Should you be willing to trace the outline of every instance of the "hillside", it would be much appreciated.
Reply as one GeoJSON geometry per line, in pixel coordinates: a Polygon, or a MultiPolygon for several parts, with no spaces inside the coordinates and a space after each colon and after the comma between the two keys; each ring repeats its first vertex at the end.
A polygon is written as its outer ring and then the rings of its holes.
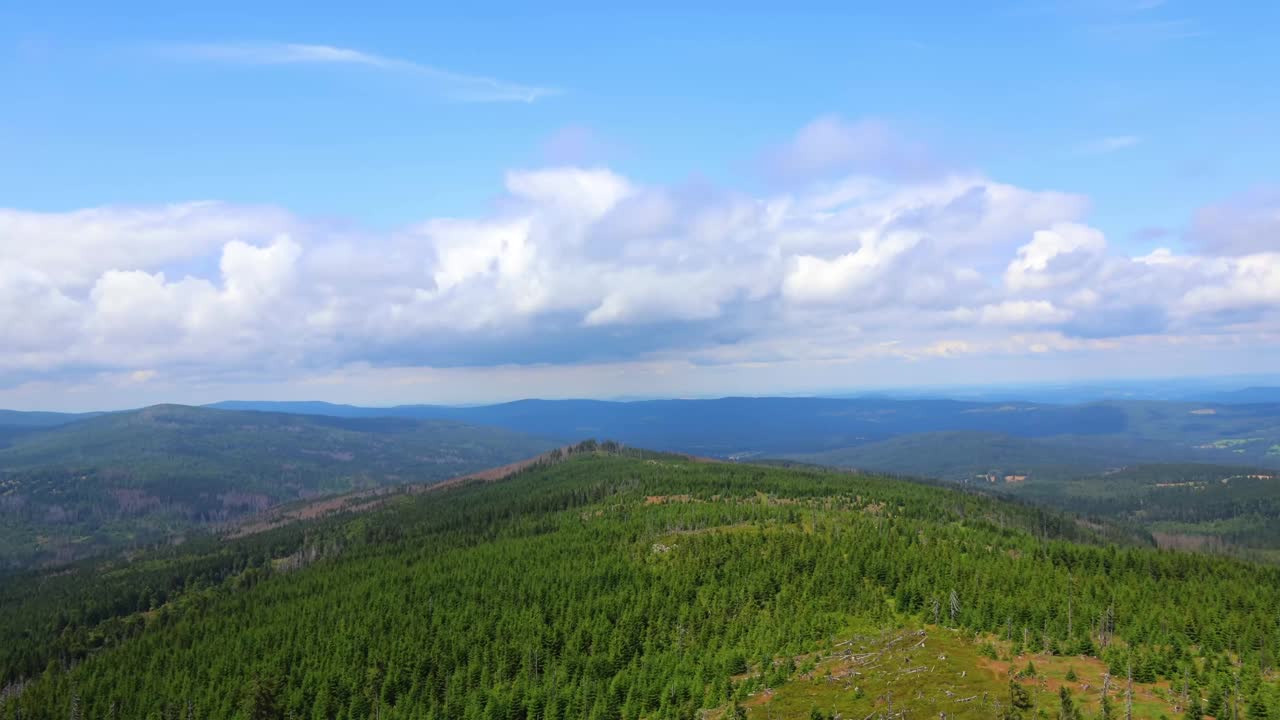
{"type": "Polygon", "coordinates": [[[1000,489],[1027,500],[1100,519],[1121,522],[1145,528],[1162,546],[1240,553],[1253,557],[1280,560],[1280,471],[1250,467],[1166,463],[1140,465],[1067,479],[1031,478],[1024,482],[1003,484],[1000,489]]]}
{"type": "Polygon", "coordinates": [[[1102,686],[1116,718],[1132,696],[1133,718],[1179,717],[1192,702],[1222,717],[1234,706],[1242,717],[1265,718],[1280,710],[1273,657],[1280,644],[1280,570],[1217,557],[1109,545],[1065,517],[977,494],[864,475],[701,462],[631,450],[621,456],[584,450],[565,462],[526,469],[501,482],[462,483],[436,492],[401,496],[377,510],[292,524],[224,543],[205,539],[124,561],[84,565],[56,575],[32,575],[0,587],[0,717],[47,718],[83,717],[310,718],[481,718],[908,717],[1025,718],[1060,715],[1063,687],[1073,708],[1098,713],[1102,686]]]}
{"type": "Polygon", "coordinates": [[[475,427],[451,421],[426,421],[398,418],[345,419],[158,405],[137,411],[108,414],[20,435],[0,455],[0,568],[31,562],[64,561],[113,548],[150,542],[190,529],[214,525],[294,499],[401,483],[436,481],[524,458],[553,446],[552,442],[501,429],[475,427]]]}
{"type": "Polygon", "coordinates": [[[0,449],[9,446],[19,438],[23,436],[32,434],[48,428],[55,427],[91,417],[98,413],[77,414],[50,412],[35,412],[4,410],[0,408],[0,449]]]}
{"type": "Polygon", "coordinates": [[[970,431],[951,431],[910,434],[850,447],[816,453],[792,454],[789,458],[818,465],[864,469],[967,482],[988,474],[996,476],[1036,474],[1051,477],[1068,477],[1122,463],[1131,456],[1123,452],[1081,452],[1079,447],[1005,434],[970,431]]]}
{"type": "Polygon", "coordinates": [[[822,466],[897,472],[975,486],[1150,535],[1163,546],[1231,553],[1268,561],[1280,561],[1280,471],[1276,469],[1189,462],[1203,457],[1197,449],[1172,454],[1159,447],[1116,447],[1096,439],[1066,438],[1027,438],[972,432],[914,434],[839,450],[790,456],[791,460],[822,466]]]}

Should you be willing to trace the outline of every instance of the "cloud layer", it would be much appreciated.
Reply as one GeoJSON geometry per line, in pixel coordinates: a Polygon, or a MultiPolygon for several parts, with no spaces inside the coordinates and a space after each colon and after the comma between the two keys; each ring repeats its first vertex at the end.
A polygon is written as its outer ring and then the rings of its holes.
{"type": "Polygon", "coordinates": [[[1203,210],[1193,221],[1189,253],[1166,249],[1130,257],[1087,223],[1088,200],[1072,193],[1015,187],[974,173],[900,171],[897,151],[875,150],[880,131],[823,118],[773,154],[776,161],[821,177],[760,197],[704,185],[646,186],[606,168],[560,167],[509,171],[492,211],[475,217],[431,218],[393,232],[363,233],[298,217],[284,209],[203,202],[139,208],[103,207],[56,214],[0,209],[0,385],[47,382],[86,373],[106,373],[132,383],[177,376],[197,381],[331,373],[354,367],[398,368],[600,366],[616,363],[733,368],[898,359],[1031,355],[1084,350],[1121,353],[1135,345],[1210,348],[1275,342],[1280,330],[1280,241],[1275,194],[1262,193],[1203,210]],[[820,161],[814,143],[841,149],[842,172],[820,161]]]}
{"type": "Polygon", "coordinates": [[[168,48],[168,54],[188,60],[252,66],[284,66],[293,65],[332,66],[351,66],[412,76],[447,99],[462,102],[531,102],[560,92],[552,88],[518,84],[481,76],[459,73],[407,60],[374,54],[354,49],[326,45],[287,43],[264,44],[195,44],[168,48]]]}

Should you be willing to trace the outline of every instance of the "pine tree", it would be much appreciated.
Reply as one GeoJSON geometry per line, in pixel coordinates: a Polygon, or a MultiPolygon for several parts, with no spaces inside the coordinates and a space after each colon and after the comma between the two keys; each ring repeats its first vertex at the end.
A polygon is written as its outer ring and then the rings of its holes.
{"type": "Polygon", "coordinates": [[[1071,692],[1067,686],[1064,685],[1060,687],[1059,693],[1060,707],[1058,716],[1059,720],[1080,720],[1080,714],[1074,703],[1071,692]]]}
{"type": "Polygon", "coordinates": [[[1022,713],[1032,709],[1033,703],[1030,694],[1027,689],[1011,677],[1008,686],[1010,707],[1006,714],[1006,718],[1018,718],[1022,717],[1022,713]]]}
{"type": "Polygon", "coordinates": [[[1195,693],[1187,703],[1184,712],[1184,716],[1185,720],[1202,720],[1204,714],[1204,710],[1201,704],[1199,693],[1195,693]]]}
{"type": "Polygon", "coordinates": [[[283,716],[278,700],[278,685],[274,679],[256,674],[249,688],[246,706],[246,712],[249,720],[280,720],[283,716]]]}

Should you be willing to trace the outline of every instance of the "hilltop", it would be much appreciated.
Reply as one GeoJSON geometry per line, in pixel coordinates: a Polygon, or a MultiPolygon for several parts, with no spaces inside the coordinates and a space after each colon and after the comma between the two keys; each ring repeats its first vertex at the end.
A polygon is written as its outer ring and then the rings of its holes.
{"type": "Polygon", "coordinates": [[[531,466],[502,480],[458,483],[437,492],[399,495],[380,507],[295,522],[238,539],[158,549],[127,563],[111,561],[20,579],[0,592],[0,680],[11,683],[0,716],[21,709],[23,717],[190,715],[196,717],[459,718],[927,717],[1032,717],[1059,712],[1061,687],[1072,693],[1073,706],[1097,713],[1104,672],[1113,713],[1123,712],[1132,667],[1134,718],[1178,717],[1193,700],[1221,714],[1232,703],[1253,719],[1280,710],[1273,665],[1280,632],[1280,570],[1217,557],[1111,544],[1071,518],[994,497],[868,475],[707,462],[634,450],[611,454],[584,447],[567,460],[531,466]]]}

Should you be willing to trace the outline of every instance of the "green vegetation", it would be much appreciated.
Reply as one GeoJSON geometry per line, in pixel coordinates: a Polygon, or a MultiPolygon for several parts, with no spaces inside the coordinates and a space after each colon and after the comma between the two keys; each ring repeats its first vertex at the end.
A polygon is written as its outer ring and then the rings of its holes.
{"type": "Polygon", "coordinates": [[[1194,464],[1152,464],[1065,480],[1034,479],[1015,485],[1005,485],[1001,489],[1022,498],[1075,513],[1132,527],[1136,531],[1150,533],[1154,542],[1166,547],[1241,553],[1259,558],[1259,552],[1280,549],[1280,471],[1241,467],[1194,464]]]}
{"type": "Polygon", "coordinates": [[[191,530],[221,524],[280,502],[355,489],[411,482],[431,482],[528,457],[551,447],[549,442],[505,430],[467,426],[454,422],[385,418],[353,419],[215,410],[177,406],[157,406],[143,410],[105,415],[21,435],[0,452],[0,570],[43,562],[64,562],[107,550],[145,544],[191,530]]]}
{"type": "MultiPolygon", "coordinates": [[[[1119,678],[1133,668],[1135,718],[1171,717],[1184,686],[1221,712],[1228,702],[1257,718],[1280,710],[1273,667],[1280,636],[1280,570],[1219,557],[1104,544],[1091,530],[1057,514],[957,490],[845,473],[697,462],[646,453],[595,453],[589,446],[576,459],[524,471],[503,482],[465,484],[422,495],[403,495],[379,511],[298,523],[227,543],[206,539],[140,556],[18,578],[0,588],[0,717],[393,718],[692,718],[705,708],[714,717],[890,716],[1029,717],[1062,709],[1067,671],[1092,683],[1108,668],[1116,718],[1124,712],[1119,678]]],[[[1072,695],[1072,708],[1092,717],[1097,709],[1096,689],[1072,695]]]]}

